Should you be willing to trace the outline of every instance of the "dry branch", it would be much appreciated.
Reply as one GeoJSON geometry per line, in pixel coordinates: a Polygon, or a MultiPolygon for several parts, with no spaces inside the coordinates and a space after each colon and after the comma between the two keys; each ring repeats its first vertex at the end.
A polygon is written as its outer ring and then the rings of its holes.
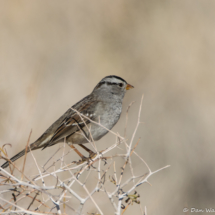
{"type": "MultiPolygon", "coordinates": [[[[98,196],[106,195],[110,201],[110,204],[116,215],[126,214],[127,209],[136,205],[141,204],[140,199],[139,186],[145,183],[149,183],[148,180],[151,176],[168,167],[166,166],[154,171],[151,170],[146,162],[136,150],[140,141],[140,138],[135,142],[136,133],[140,124],[140,117],[143,98],[142,95],[136,126],[129,142],[127,138],[128,111],[133,103],[129,105],[126,115],[126,127],[124,131],[124,137],[112,131],[108,131],[116,136],[116,142],[101,152],[98,152],[92,137],[90,141],[97,155],[87,162],[79,163],[72,161],[68,164],[65,160],[65,156],[74,152],[70,149],[67,153],[65,144],[52,155],[41,168],[31,150],[30,154],[33,158],[35,165],[36,176],[27,176],[24,171],[26,156],[25,157],[22,172],[14,163],[10,162],[10,168],[7,170],[0,168],[1,172],[1,183],[0,200],[3,202],[0,206],[0,214],[73,214],[82,215],[84,210],[88,212],[84,214],[106,214],[104,210],[104,203],[98,196]],[[149,170],[145,172],[141,169],[141,174],[136,174],[133,167],[132,159],[138,159],[149,170]],[[104,156],[114,150],[119,150],[119,146],[126,151],[124,154],[115,153],[110,156],[104,156]],[[91,209],[84,207],[89,200],[94,207],[94,212],[89,213],[91,209]],[[26,201],[25,208],[19,203],[26,199],[31,201],[26,201]],[[61,150],[63,155],[58,158],[55,154],[61,150]],[[117,167],[119,158],[123,161],[121,166],[117,167]],[[71,204],[75,200],[79,202],[79,206],[71,204]],[[47,180],[47,178],[51,178],[55,179],[54,185],[52,180],[47,180]],[[21,179],[17,176],[21,173],[21,179]],[[124,174],[128,168],[127,175],[124,174]],[[9,198],[7,194],[13,195],[9,198]],[[65,172],[68,177],[65,178],[65,172]],[[76,189],[77,185],[80,189],[76,189]]],[[[85,118],[103,127],[100,123],[95,122],[80,113],[78,113],[82,119],[85,118]]],[[[7,160],[7,154],[4,149],[0,149],[4,156],[0,156],[7,160]]],[[[147,214],[146,207],[144,213],[140,205],[140,214],[147,214]]],[[[26,147],[28,147],[30,135],[26,147]]]]}

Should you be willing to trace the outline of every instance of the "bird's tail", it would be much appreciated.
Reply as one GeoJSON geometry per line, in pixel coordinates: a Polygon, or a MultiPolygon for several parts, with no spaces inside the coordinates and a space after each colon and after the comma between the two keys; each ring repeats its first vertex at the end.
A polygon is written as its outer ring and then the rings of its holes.
{"type": "MultiPolygon", "coordinates": [[[[11,160],[13,162],[20,158],[21,157],[25,155],[25,153],[26,149],[23,150],[11,158],[10,157],[10,161],[9,161],[7,161],[0,167],[3,168],[3,169],[7,167],[8,167],[11,160]]],[[[29,152],[30,151],[28,147],[27,152],[29,152]]]]}

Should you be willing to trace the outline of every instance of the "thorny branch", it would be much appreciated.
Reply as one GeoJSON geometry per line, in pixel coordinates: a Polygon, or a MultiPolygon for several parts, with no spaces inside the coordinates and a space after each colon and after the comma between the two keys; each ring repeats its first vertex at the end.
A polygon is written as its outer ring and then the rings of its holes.
{"type": "MultiPolygon", "coordinates": [[[[84,210],[89,214],[105,214],[104,207],[104,202],[100,200],[105,194],[110,201],[110,205],[112,205],[112,209],[116,215],[126,214],[127,208],[133,205],[139,205],[141,214],[147,214],[146,207],[143,213],[140,200],[141,195],[138,191],[138,187],[144,183],[148,183],[149,178],[156,173],[168,167],[166,166],[154,171],[151,170],[148,165],[136,150],[140,142],[140,138],[135,142],[136,133],[141,122],[140,119],[143,97],[142,95],[136,126],[129,142],[127,138],[128,111],[134,102],[130,104],[126,113],[126,127],[124,131],[124,137],[112,131],[107,130],[115,136],[117,141],[101,152],[98,152],[95,144],[91,136],[89,141],[96,152],[96,155],[88,161],[79,164],[75,161],[67,163],[64,158],[74,152],[70,149],[66,152],[67,146],[60,147],[46,162],[41,168],[31,150],[30,153],[33,158],[35,165],[34,169],[36,176],[29,176],[24,169],[26,162],[26,155],[23,166],[21,171],[14,163],[11,162],[9,170],[5,170],[0,167],[1,188],[0,193],[0,214],[63,214],[62,213],[82,215],[84,210]],[[142,164],[149,170],[144,173],[141,167],[142,173],[137,175],[134,170],[132,163],[132,159],[139,159],[142,164]],[[89,213],[91,209],[85,207],[87,201],[91,201],[94,207],[94,212],[89,213]],[[115,153],[110,156],[112,150],[118,151],[124,147],[125,153],[115,153]],[[56,153],[62,150],[62,156],[59,158],[56,153]],[[125,176],[124,172],[128,169],[130,173],[125,176]],[[79,202],[79,206],[77,208],[77,202],[79,202]],[[76,200],[76,204],[72,203],[76,200]]],[[[8,157],[4,145],[0,150],[1,157],[8,161],[8,157]]],[[[94,122],[89,118],[82,114],[78,113],[84,123],[84,118],[98,124],[104,128],[100,123],[94,122]]],[[[26,147],[28,147],[30,135],[26,147]]]]}

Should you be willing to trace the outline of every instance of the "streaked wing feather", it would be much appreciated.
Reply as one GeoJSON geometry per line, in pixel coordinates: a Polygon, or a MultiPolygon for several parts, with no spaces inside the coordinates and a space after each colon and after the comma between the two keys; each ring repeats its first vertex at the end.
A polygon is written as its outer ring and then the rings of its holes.
{"type": "Polygon", "coordinates": [[[55,142],[66,137],[72,135],[70,134],[74,133],[79,130],[87,124],[90,123],[88,122],[90,121],[85,118],[83,116],[81,120],[81,117],[77,114],[76,114],[69,119],[69,122],[64,123],[57,129],[50,142],[55,142]]]}
{"type": "MultiPolygon", "coordinates": [[[[53,145],[58,141],[69,136],[74,133],[78,131],[82,128],[87,124],[91,122],[90,121],[84,117],[79,115],[79,114],[74,111],[72,114],[72,115],[66,117],[58,127],[52,137],[49,143],[43,149],[49,146],[53,145]]],[[[84,115],[89,112],[88,111],[89,107],[91,107],[91,105],[96,105],[97,101],[87,101],[89,102],[78,109],[77,111],[84,115]]],[[[74,108],[75,110],[75,107],[74,108]]]]}

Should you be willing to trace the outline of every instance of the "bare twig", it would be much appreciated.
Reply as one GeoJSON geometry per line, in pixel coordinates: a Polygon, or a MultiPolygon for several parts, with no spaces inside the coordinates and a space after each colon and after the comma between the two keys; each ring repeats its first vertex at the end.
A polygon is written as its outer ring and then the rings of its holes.
{"type": "Polygon", "coordinates": [[[23,180],[24,169],[25,167],[26,159],[28,151],[30,139],[32,132],[32,130],[31,130],[29,135],[25,150],[24,162],[23,163],[22,173],[21,180],[23,180]]]}
{"type": "MultiPolygon", "coordinates": [[[[168,167],[166,166],[154,171],[151,170],[146,162],[137,150],[140,139],[135,140],[137,131],[141,123],[140,119],[143,97],[142,95],[139,109],[137,123],[130,138],[127,137],[128,112],[133,102],[129,105],[126,114],[126,124],[124,132],[124,137],[115,132],[111,131],[103,126],[100,122],[95,122],[82,114],[71,108],[72,110],[76,111],[80,118],[84,123],[88,120],[106,129],[116,137],[116,141],[101,152],[98,152],[91,133],[90,126],[87,127],[90,137],[86,137],[96,152],[95,156],[87,161],[77,164],[77,161],[66,162],[65,156],[69,156],[73,158],[73,150],[69,149],[67,152],[67,146],[64,140],[64,145],[58,149],[50,156],[42,167],[42,171],[29,146],[31,132],[26,146],[26,151],[22,172],[7,157],[7,153],[1,148],[4,159],[10,162],[10,166],[18,170],[19,176],[21,172],[21,180],[13,171],[9,172],[0,167],[2,178],[0,185],[5,189],[0,192],[0,198],[5,204],[0,207],[0,214],[62,214],[62,213],[82,215],[84,209],[90,213],[87,214],[106,214],[110,212],[103,212],[102,204],[104,203],[100,196],[105,195],[109,198],[109,203],[114,211],[115,215],[126,214],[128,207],[132,207],[136,204],[140,204],[139,198],[138,189],[143,183],[150,184],[148,180],[153,175],[168,167]],[[32,167],[34,176],[24,174],[24,169],[26,161],[26,154],[29,149],[36,167],[32,167]],[[133,159],[139,159],[141,168],[136,171],[137,167],[134,168],[133,159]],[[89,200],[92,204],[91,205],[94,209],[95,213],[89,212],[90,208],[85,208],[89,200]],[[26,207],[20,206],[20,202],[24,202],[27,198],[26,207]],[[63,147],[61,156],[57,158],[57,153],[63,147]],[[70,204],[70,200],[78,202],[80,204],[70,204]],[[7,197],[9,193],[14,193],[13,198],[7,197]],[[142,167],[144,164],[147,168],[145,173],[142,167]],[[15,206],[17,210],[12,210],[15,206]]],[[[144,211],[140,205],[140,215],[147,214],[146,207],[144,211]]],[[[86,136],[80,129],[79,134],[86,136]]]]}

